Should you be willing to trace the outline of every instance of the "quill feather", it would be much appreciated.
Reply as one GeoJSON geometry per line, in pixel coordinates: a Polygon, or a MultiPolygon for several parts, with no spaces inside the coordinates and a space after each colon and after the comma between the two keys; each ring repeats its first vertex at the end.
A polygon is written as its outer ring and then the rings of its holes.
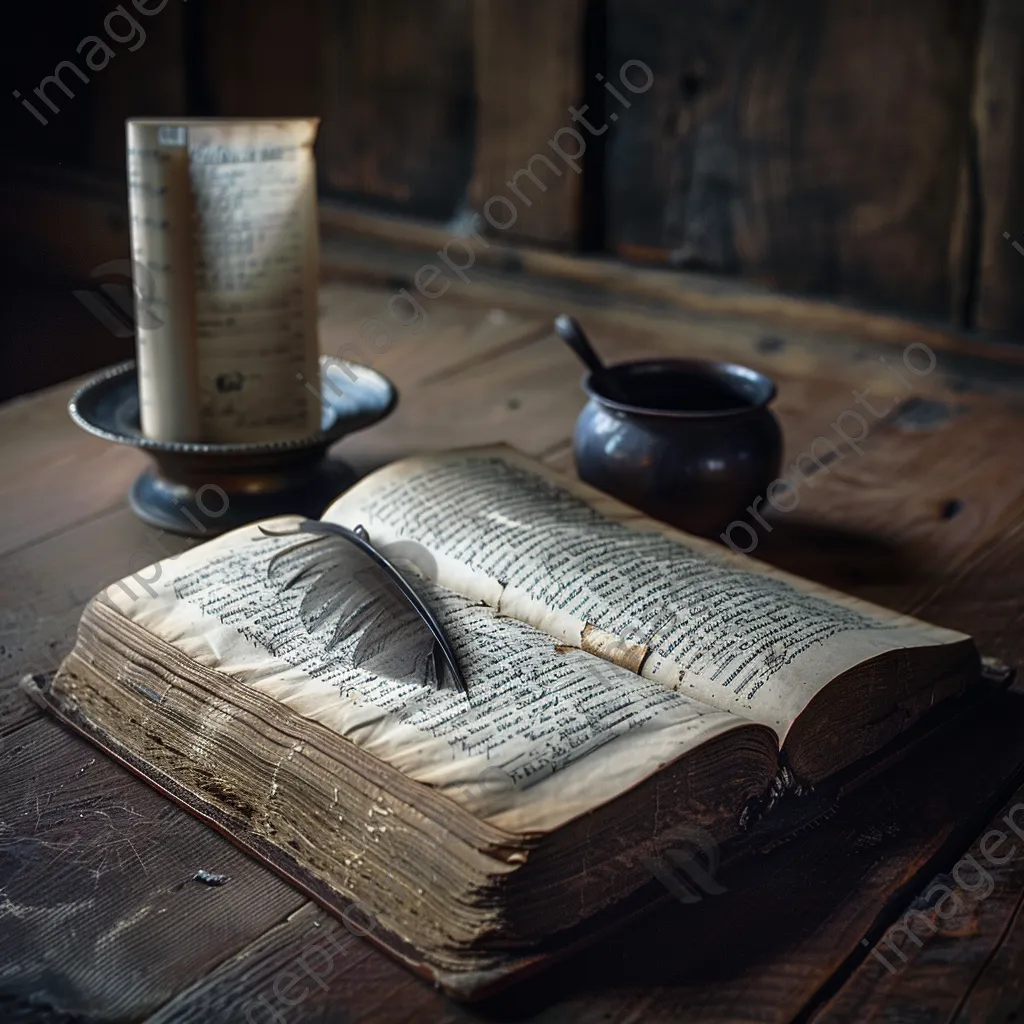
{"type": "MultiPolygon", "coordinates": [[[[468,695],[468,690],[441,626],[406,578],[371,545],[363,530],[351,531],[334,524],[304,520],[295,533],[307,536],[274,555],[268,565],[268,578],[282,589],[300,591],[299,615],[308,633],[325,632],[327,650],[334,650],[356,636],[349,654],[353,665],[397,681],[414,682],[440,689],[450,681],[468,695]]],[[[281,536],[262,528],[264,535],[281,536]]]]}

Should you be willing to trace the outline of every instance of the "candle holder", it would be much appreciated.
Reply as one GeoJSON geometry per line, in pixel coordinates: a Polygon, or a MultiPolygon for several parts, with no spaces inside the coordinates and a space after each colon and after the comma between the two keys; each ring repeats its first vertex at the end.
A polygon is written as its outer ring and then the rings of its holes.
{"type": "Polygon", "coordinates": [[[71,418],[86,431],[105,440],[143,450],[154,460],[131,485],[128,499],[133,510],[145,523],[177,534],[208,538],[256,520],[287,513],[317,518],[328,504],[356,480],[354,472],[343,462],[327,457],[328,448],[342,437],[375,424],[391,413],[397,402],[397,392],[391,381],[368,367],[321,358],[321,365],[345,366],[355,378],[323,391],[321,429],[305,438],[279,441],[227,444],[159,441],[145,437],[140,429],[138,385],[135,361],[128,361],[101,372],[78,389],[68,405],[71,418]]]}

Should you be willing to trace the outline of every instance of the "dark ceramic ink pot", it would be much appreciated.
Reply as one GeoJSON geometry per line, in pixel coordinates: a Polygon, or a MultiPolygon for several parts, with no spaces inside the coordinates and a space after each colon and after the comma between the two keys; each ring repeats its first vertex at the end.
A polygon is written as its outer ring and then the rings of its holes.
{"type": "Polygon", "coordinates": [[[695,360],[652,360],[612,365],[598,378],[588,373],[582,384],[590,399],[575,424],[574,449],[577,472],[584,481],[654,517],[694,534],[717,537],[755,501],[779,475],[783,439],[777,422],[768,406],[777,393],[774,382],[757,371],[734,364],[695,360]]]}

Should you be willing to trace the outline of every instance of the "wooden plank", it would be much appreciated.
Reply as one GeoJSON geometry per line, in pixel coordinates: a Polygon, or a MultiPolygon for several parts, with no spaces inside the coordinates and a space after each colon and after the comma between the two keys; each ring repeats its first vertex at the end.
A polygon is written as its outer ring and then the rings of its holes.
{"type": "Polygon", "coordinates": [[[572,154],[580,148],[576,139],[564,132],[556,139],[561,128],[574,129],[569,107],[581,105],[583,88],[583,0],[565,0],[554,5],[546,0],[522,0],[514,6],[497,0],[480,0],[474,7],[476,106],[476,142],[469,196],[472,209],[480,214],[479,228],[493,234],[497,229],[484,222],[499,225],[511,222],[501,233],[550,244],[573,247],[581,237],[581,177],[585,148],[580,161],[565,161],[558,150],[572,154]]]}
{"type": "Polygon", "coordinates": [[[530,375],[529,353],[539,344],[550,351],[548,321],[504,311],[441,301],[430,304],[422,330],[398,330],[385,313],[387,294],[375,292],[362,308],[383,319],[389,330],[389,343],[382,353],[373,346],[355,318],[327,316],[321,336],[322,348],[375,367],[396,383],[401,399],[392,417],[370,430],[342,443],[335,450],[361,473],[412,453],[509,440],[529,451],[536,450],[535,437],[541,445],[563,437],[564,415],[549,421],[548,413],[565,413],[567,393],[575,392],[573,379],[543,380],[530,375]]]}
{"type": "Polygon", "coordinates": [[[757,26],[756,52],[745,76],[751,102],[740,108],[745,142],[756,153],[744,217],[749,229],[740,236],[741,264],[753,274],[782,285],[861,299],[938,316],[949,316],[948,246],[957,196],[960,155],[965,149],[979,3],[956,0],[908,0],[896,4],[873,0],[855,7],[842,3],[766,5],[764,19],[757,26]],[[797,150],[791,166],[785,166],[791,145],[797,150]],[[786,46],[780,68],[778,46],[786,46]]]}
{"type": "Polygon", "coordinates": [[[945,861],[940,872],[917,887],[914,897],[902,906],[887,929],[871,936],[861,964],[836,994],[813,1017],[814,1024],[844,1021],[884,1021],[939,1019],[958,1022],[1015,1020],[1024,1006],[1024,925],[1020,913],[1024,898],[1024,859],[1021,846],[1006,817],[1020,828],[1024,818],[1024,786],[997,811],[968,850],[945,861]]]}
{"type": "Polygon", "coordinates": [[[7,443],[0,444],[0,554],[11,552],[106,511],[123,506],[129,485],[147,462],[145,455],[133,449],[114,445],[89,436],[74,424],[67,412],[68,401],[80,381],[75,380],[0,407],[0,435],[7,443]]]}
{"type": "MultiPolygon", "coordinates": [[[[1024,901],[1024,885],[1018,860],[1017,869],[1009,879],[1001,876],[994,880],[999,889],[999,899],[992,906],[980,930],[989,938],[991,948],[981,974],[971,980],[970,988],[962,994],[955,1022],[959,1024],[980,1020],[1016,1020],[1024,1007],[1024,992],[1021,980],[1024,975],[1024,929],[1021,912],[1024,901]]],[[[997,830],[1006,828],[1002,815],[997,817],[992,827],[997,830]]],[[[1018,792],[1015,806],[1019,808],[1024,793],[1018,792]]],[[[1013,819],[1020,823],[1019,809],[1013,819]]]]}
{"type": "MultiPolygon", "coordinates": [[[[951,582],[990,541],[1011,529],[1024,513],[1024,452],[1001,441],[1019,422],[1019,411],[1006,403],[923,396],[881,421],[852,402],[849,391],[839,391],[836,404],[815,425],[787,435],[788,475],[800,482],[799,503],[791,512],[767,514],[772,533],[761,529],[749,513],[742,518],[758,530],[756,555],[792,571],[885,605],[913,613],[938,586],[951,582]],[[848,413],[864,414],[865,436],[853,448],[844,444],[833,423],[860,439],[860,425],[848,413]],[[792,473],[793,460],[811,451],[828,461],[824,469],[805,479],[801,473],[818,468],[808,456],[802,456],[802,472],[792,473]]],[[[886,410],[892,399],[871,395],[877,409],[886,410]]],[[[945,625],[971,632],[973,623],[946,621],[945,625]]]]}
{"type": "Polygon", "coordinates": [[[7,737],[0,755],[5,786],[0,794],[0,862],[5,866],[0,901],[0,973],[4,1016],[20,1011],[47,1012],[57,1018],[132,1019],[151,1011],[303,904],[303,898],[270,871],[248,858],[212,829],[184,813],[139,780],[50,720],[39,720],[7,737]],[[199,869],[229,877],[223,885],[214,888],[193,879],[199,869]]]}
{"type": "Polygon", "coordinates": [[[272,0],[225,0],[201,8],[202,68],[210,111],[218,116],[257,117],[320,116],[323,112],[324,74],[322,44],[326,6],[321,0],[294,0],[285,6],[272,0]]]}
{"type": "Polygon", "coordinates": [[[941,624],[959,621],[963,629],[971,633],[985,652],[1019,668],[1024,664],[1024,608],[1021,603],[1021,581],[1024,577],[1024,514],[1020,514],[976,548],[964,565],[933,585],[910,610],[941,624]]]}
{"type": "MultiPolygon", "coordinates": [[[[888,379],[886,364],[898,366],[911,345],[910,357],[927,358],[922,345],[935,351],[939,377],[954,393],[1017,391],[1024,383],[1024,351],[1010,346],[982,345],[950,333],[934,331],[913,322],[872,315],[847,317],[847,310],[835,305],[787,299],[769,311],[749,289],[714,288],[704,292],[677,291],[680,302],[673,301],[672,276],[598,261],[574,260],[552,254],[531,253],[527,263],[537,262],[536,273],[525,275],[476,264],[465,282],[452,275],[444,300],[489,307],[528,316],[553,316],[560,311],[573,312],[589,325],[601,324],[608,335],[635,338],[658,334],[674,340],[675,354],[739,360],[773,373],[780,367],[815,376],[841,376],[862,388],[888,379]],[[554,260],[584,267],[570,278],[549,265],[554,260]]],[[[408,286],[419,268],[431,262],[431,253],[400,251],[350,237],[343,240],[328,239],[324,246],[324,271],[328,278],[354,282],[390,282],[395,289],[408,286]]],[[[428,311],[436,304],[424,301],[428,311]]]]}
{"type": "Polygon", "coordinates": [[[983,219],[980,227],[976,315],[976,325],[985,330],[1006,333],[1018,340],[1024,337],[1024,290],[1019,286],[1024,269],[1024,254],[1013,245],[1024,246],[1024,200],[1019,187],[1024,173],[1024,9],[1013,0],[988,0],[981,32],[973,115],[977,139],[977,188],[983,200],[983,219]]]}
{"type": "Polygon", "coordinates": [[[871,0],[865,3],[817,2],[678,4],[668,10],[651,0],[641,4],[610,0],[609,66],[640,58],[652,68],[659,101],[622,112],[622,130],[610,141],[610,208],[625,203],[625,213],[610,213],[613,246],[624,254],[635,248],[674,250],[683,263],[728,269],[734,251],[737,270],[781,288],[850,298],[936,316],[948,316],[950,288],[949,250],[962,155],[965,151],[979,3],[956,0],[871,0]],[[650,167],[663,166],[652,189],[650,167]],[[637,197],[646,188],[657,196],[637,197]]]}
{"type": "Polygon", "coordinates": [[[462,365],[467,358],[486,361],[490,353],[503,351],[513,339],[537,329],[544,320],[491,307],[486,302],[478,304],[424,300],[396,270],[390,287],[334,281],[326,282],[320,290],[320,352],[371,366],[390,377],[400,390],[402,402],[417,400],[417,389],[426,377],[442,379],[451,367],[462,365]],[[400,292],[404,291],[418,302],[416,307],[400,292]]]}
{"type": "Polygon", "coordinates": [[[383,205],[439,219],[449,218],[463,197],[470,173],[472,146],[472,97],[473,91],[471,6],[468,0],[433,0],[429,5],[408,0],[379,0],[372,4],[334,4],[322,38],[327,51],[320,156],[321,179],[329,188],[373,199],[383,205]]]}
{"type": "Polygon", "coordinates": [[[361,1020],[411,1021],[428,1019],[434,1024],[474,1020],[475,1015],[425,986],[400,965],[352,935],[342,924],[312,903],[307,903],[285,920],[162,1007],[143,1024],[205,1024],[212,1020],[243,1019],[249,1013],[253,1022],[273,1021],[275,1012],[287,1021],[292,1010],[296,1019],[353,1024],[361,1020]]]}
{"type": "MultiPolygon", "coordinates": [[[[923,874],[926,878],[966,841],[984,818],[985,801],[995,799],[1020,767],[997,779],[982,781],[988,769],[975,759],[995,738],[991,723],[957,731],[977,771],[968,774],[946,756],[944,744],[885,773],[861,792],[850,795],[848,806],[808,835],[785,845],[761,864],[751,863],[733,879],[722,877],[731,893],[696,905],[691,935],[700,936],[699,944],[671,943],[672,931],[646,941],[648,956],[660,958],[662,985],[643,1008],[647,1020],[700,1020],[711,1019],[789,1021],[814,1004],[820,987],[840,969],[848,957],[861,951],[860,939],[874,927],[889,900],[923,874]]],[[[1012,730],[998,735],[1010,760],[1020,760],[1020,750],[1013,747],[1012,730]]]]}
{"type": "Polygon", "coordinates": [[[8,555],[0,561],[7,612],[0,633],[0,734],[11,731],[38,715],[35,708],[16,687],[24,672],[53,672],[73,645],[79,615],[87,600],[123,577],[138,572],[140,584],[149,576],[145,567],[157,559],[174,555],[194,543],[144,526],[128,509],[120,509],[61,532],[44,541],[8,555]]]}
{"type": "MultiPolygon", "coordinates": [[[[566,301],[588,297],[603,310],[643,304],[644,320],[690,314],[703,319],[748,321],[760,338],[778,331],[803,333],[820,350],[823,335],[831,345],[843,340],[903,346],[918,342],[939,350],[996,360],[1005,368],[1024,364],[1024,353],[1018,348],[990,342],[931,323],[880,313],[850,305],[775,292],[754,283],[697,273],[673,272],[632,265],[612,259],[577,256],[506,244],[496,239],[476,249],[467,271],[468,283],[449,273],[452,294],[479,293],[481,281],[504,286],[511,296],[527,292],[534,303],[561,285],[566,301]]],[[[386,276],[399,262],[409,265],[410,273],[438,258],[435,251],[455,236],[451,229],[395,217],[368,214],[340,204],[321,202],[321,224],[324,235],[324,271],[329,275],[365,281],[372,268],[378,266],[377,281],[386,276]],[[361,242],[361,238],[379,240],[383,245],[361,242]]]]}
{"type": "Polygon", "coordinates": [[[676,266],[732,274],[738,267],[732,208],[741,195],[739,150],[734,105],[739,58],[757,5],[739,0],[686,1],[669,5],[642,0],[639,4],[612,0],[608,5],[609,83],[628,99],[633,99],[619,79],[618,69],[630,60],[643,60],[654,76],[650,90],[627,110],[611,95],[605,98],[605,112],[618,116],[608,144],[607,226],[609,247],[629,257],[668,260],[676,266]]]}
{"type": "MultiPolygon", "coordinates": [[[[1024,790],[1019,789],[978,833],[974,845],[962,844],[936,865],[939,875],[924,875],[905,900],[868,935],[869,945],[861,949],[856,970],[814,1017],[814,1021],[940,1019],[961,1021],[1012,1020],[1024,1004],[1019,978],[1024,939],[1020,923],[1020,908],[1024,891],[1024,861],[1018,856],[1004,865],[991,864],[982,854],[984,836],[998,827],[1014,838],[1000,819],[1024,800],[1024,790]],[[902,957],[878,942],[891,926],[899,924],[911,910],[923,911],[927,919],[911,917],[920,945],[901,931],[892,933],[893,944],[901,949],[902,957]],[[930,902],[922,897],[937,882],[948,885],[962,897],[962,910],[950,914],[953,898],[936,914],[936,893],[930,902]],[[992,892],[982,900],[968,891],[979,883],[979,875],[963,855],[973,856],[992,879],[992,892]],[[959,864],[960,885],[947,874],[959,864]],[[883,959],[869,955],[872,948],[878,949],[883,959]]],[[[1024,616],[1020,599],[1020,581],[1024,575],[1024,514],[1019,510],[958,568],[922,591],[905,609],[932,621],[971,632],[982,651],[1019,667],[1024,657],[1024,616]]],[[[964,776],[971,777],[975,766],[970,757],[955,760],[964,776]]],[[[970,494],[998,492],[998,486],[979,480],[970,494]]],[[[1001,482],[1020,479],[1019,471],[1002,475],[1001,482]]],[[[1019,750],[1019,738],[1007,742],[1019,750]]]]}

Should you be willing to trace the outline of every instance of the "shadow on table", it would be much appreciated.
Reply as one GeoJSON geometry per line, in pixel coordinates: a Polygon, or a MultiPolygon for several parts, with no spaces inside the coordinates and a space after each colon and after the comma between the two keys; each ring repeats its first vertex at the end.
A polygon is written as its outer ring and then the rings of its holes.
{"type": "Polygon", "coordinates": [[[935,565],[922,562],[910,547],[886,537],[804,520],[793,519],[773,524],[772,534],[763,534],[756,549],[750,555],[786,571],[840,590],[855,591],[866,586],[904,585],[931,577],[935,565]]]}

